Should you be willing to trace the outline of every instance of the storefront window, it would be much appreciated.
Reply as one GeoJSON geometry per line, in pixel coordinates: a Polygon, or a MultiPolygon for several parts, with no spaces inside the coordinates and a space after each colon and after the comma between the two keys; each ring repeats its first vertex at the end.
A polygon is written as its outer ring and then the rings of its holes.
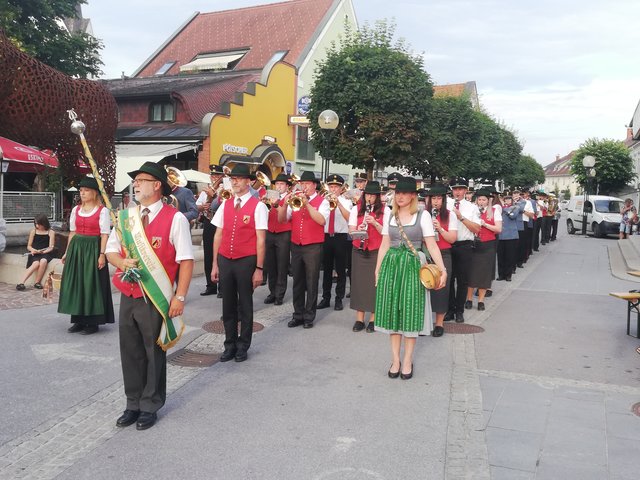
{"type": "Polygon", "coordinates": [[[305,127],[297,126],[297,158],[302,160],[315,161],[315,151],[313,143],[309,135],[309,128],[305,127]]]}

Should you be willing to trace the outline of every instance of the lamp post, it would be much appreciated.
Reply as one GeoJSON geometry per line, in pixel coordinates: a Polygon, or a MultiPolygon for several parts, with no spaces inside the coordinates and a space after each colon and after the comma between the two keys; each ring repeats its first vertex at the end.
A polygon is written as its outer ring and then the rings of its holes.
{"type": "Polygon", "coordinates": [[[339,123],[339,118],[335,111],[329,110],[324,110],[319,116],[318,120],[321,130],[322,128],[325,145],[321,168],[321,180],[325,182],[329,172],[330,154],[330,139],[339,123]]]}
{"type": "Polygon", "coordinates": [[[588,155],[583,158],[582,164],[585,169],[584,199],[583,209],[582,235],[586,236],[587,228],[587,204],[589,200],[588,192],[589,180],[590,176],[595,176],[595,170],[592,168],[595,166],[596,160],[594,156],[588,155]]]}
{"type": "MultiPolygon", "coordinates": [[[[5,165],[3,151],[0,146],[0,218],[4,218],[4,181],[5,165]]],[[[7,167],[8,169],[8,162],[7,167]]]]}

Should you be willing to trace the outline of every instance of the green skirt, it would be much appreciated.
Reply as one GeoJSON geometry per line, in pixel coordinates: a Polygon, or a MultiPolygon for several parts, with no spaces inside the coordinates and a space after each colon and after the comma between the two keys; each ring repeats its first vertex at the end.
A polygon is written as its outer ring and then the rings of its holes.
{"type": "Polygon", "coordinates": [[[376,329],[388,333],[394,333],[407,334],[407,336],[416,336],[423,331],[425,315],[425,290],[419,280],[420,262],[406,246],[390,247],[382,261],[378,277],[375,310],[376,316],[375,321],[376,329]]]}
{"type": "Polygon", "coordinates": [[[58,307],[58,312],[72,315],[71,323],[82,323],[88,325],[94,325],[114,322],[114,313],[109,281],[108,264],[100,271],[97,266],[100,249],[100,237],[75,234],[72,238],[68,248],[62,276],[58,307]]]}

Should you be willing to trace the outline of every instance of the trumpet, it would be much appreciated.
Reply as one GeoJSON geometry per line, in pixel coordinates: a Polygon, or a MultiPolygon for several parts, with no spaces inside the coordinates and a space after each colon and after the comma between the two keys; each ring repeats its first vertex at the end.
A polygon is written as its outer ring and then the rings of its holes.
{"type": "Polygon", "coordinates": [[[297,184],[293,186],[286,202],[290,206],[293,211],[297,212],[302,208],[303,204],[303,200],[302,195],[304,194],[297,184]]]}
{"type": "Polygon", "coordinates": [[[330,210],[335,210],[338,205],[338,201],[336,197],[330,191],[327,182],[321,183],[321,188],[317,195],[323,196],[329,203],[330,210]]]}
{"type": "Polygon", "coordinates": [[[232,191],[231,191],[227,189],[222,189],[219,194],[220,199],[223,201],[225,201],[231,198],[233,195],[232,191]]]}

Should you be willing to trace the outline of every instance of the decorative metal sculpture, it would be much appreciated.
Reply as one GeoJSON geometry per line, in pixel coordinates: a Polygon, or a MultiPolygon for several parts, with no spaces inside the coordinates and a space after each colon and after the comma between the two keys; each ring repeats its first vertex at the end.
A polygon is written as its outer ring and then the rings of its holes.
{"type": "Polygon", "coordinates": [[[68,128],[67,110],[74,108],[86,125],[90,146],[107,190],[112,193],[115,176],[115,133],[117,125],[117,106],[115,100],[106,87],[96,81],[72,78],[36,60],[17,49],[7,37],[0,30],[0,116],[0,135],[25,144],[53,150],[58,155],[65,178],[78,179],[81,175],[78,171],[78,164],[83,161],[83,149],[78,143],[77,138],[68,128]]]}

